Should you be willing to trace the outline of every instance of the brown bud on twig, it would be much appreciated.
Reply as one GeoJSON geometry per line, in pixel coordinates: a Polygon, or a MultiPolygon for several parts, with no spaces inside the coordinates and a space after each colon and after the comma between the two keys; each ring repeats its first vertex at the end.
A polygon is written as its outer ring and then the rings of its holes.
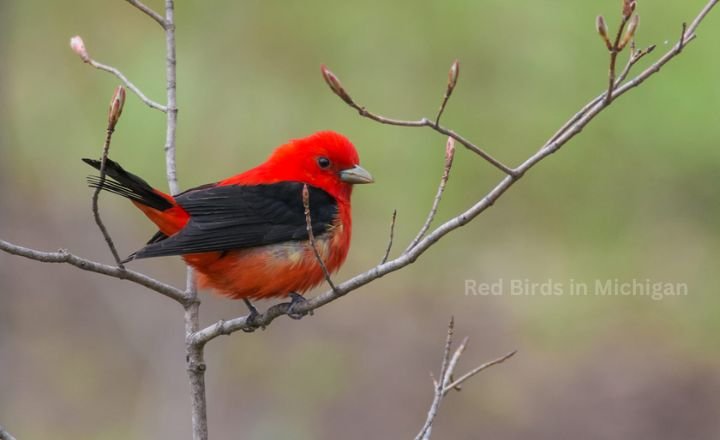
{"type": "Polygon", "coordinates": [[[626,19],[630,17],[630,16],[634,11],[636,7],[636,0],[623,0],[623,15],[626,19]]]}
{"type": "Polygon", "coordinates": [[[448,79],[447,96],[449,97],[456,86],[459,74],[459,61],[456,59],[453,63],[448,73],[448,79]]]}
{"type": "Polygon", "coordinates": [[[86,63],[90,62],[90,57],[86,49],[83,39],[79,36],[75,36],[70,39],[70,45],[72,50],[86,63]]]}
{"type": "Polygon", "coordinates": [[[124,86],[117,86],[110,102],[108,114],[108,131],[114,131],[116,125],[121,115],[125,101],[126,93],[124,86]]]}
{"type": "Polygon", "coordinates": [[[602,39],[605,43],[608,50],[612,50],[612,42],[610,41],[608,33],[609,33],[607,24],[603,16],[599,15],[596,19],[596,29],[598,33],[602,39]]]}
{"type": "Polygon", "coordinates": [[[639,24],[639,15],[635,14],[630,20],[625,34],[619,44],[618,50],[622,50],[627,44],[629,42],[633,40],[639,24]]]}
{"type": "Polygon", "coordinates": [[[455,139],[449,136],[446,144],[445,157],[445,169],[449,169],[452,165],[454,157],[455,151],[455,139]]]}
{"type": "Polygon", "coordinates": [[[321,72],[326,82],[333,92],[349,105],[354,106],[355,104],[349,95],[345,90],[336,75],[329,70],[323,63],[321,66],[321,72]]]}

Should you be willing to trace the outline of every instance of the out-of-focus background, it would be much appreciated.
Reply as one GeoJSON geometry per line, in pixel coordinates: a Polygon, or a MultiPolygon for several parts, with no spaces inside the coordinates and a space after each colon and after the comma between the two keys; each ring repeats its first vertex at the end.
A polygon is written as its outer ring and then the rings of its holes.
{"type": "MultiPolygon", "coordinates": [[[[268,330],[217,339],[207,349],[210,430],[215,439],[330,439],[411,438],[420,427],[431,399],[430,371],[438,369],[448,317],[455,315],[458,335],[471,337],[460,371],[518,348],[518,356],[484,373],[446,400],[434,430],[437,438],[559,439],[708,439],[720,436],[719,282],[720,64],[720,11],[712,13],[686,52],[643,86],[620,99],[562,151],[539,166],[475,222],[449,236],[408,269],[388,276],[298,322],[279,318],[268,330]],[[596,282],[670,283],[683,296],[594,295],[596,282]],[[467,295],[471,284],[502,285],[501,295],[467,295]],[[532,285],[549,282],[561,286],[557,295],[529,295],[532,285]],[[571,295],[571,286],[588,285],[587,296],[571,295]],[[518,295],[511,295],[511,282],[525,284],[518,295]]],[[[360,117],[328,90],[318,71],[322,62],[330,66],[357,101],[379,113],[400,118],[431,117],[437,109],[452,60],[462,60],[460,80],[443,122],[511,165],[534,152],[565,120],[606,85],[607,54],[593,27],[596,14],[604,14],[613,28],[619,20],[619,1],[402,1],[317,2],[177,2],[179,132],[178,160],[181,185],[188,187],[225,177],[260,163],[276,144],[323,129],[335,129],[351,137],[377,184],[357,188],[354,197],[354,246],[338,281],[377,264],[384,251],[392,209],[398,209],[395,255],[408,243],[424,220],[441,174],[445,139],[432,131],[383,126],[360,117]]],[[[189,398],[184,366],[182,311],[175,303],[130,283],[0,254],[0,421],[20,439],[189,439],[189,398]]],[[[90,214],[90,193],[83,180],[90,170],[78,159],[100,155],[108,101],[118,80],[82,64],[67,46],[71,35],[82,34],[93,58],[118,67],[153,99],[164,101],[164,40],[158,25],[123,1],[31,1],[0,2],[0,238],[40,249],[66,248],[89,258],[112,261],[90,214]]],[[[129,95],[110,156],[164,189],[164,116],[129,95]]],[[[667,50],[705,1],[640,1],[639,46],[659,45],[640,68],[667,50]]],[[[470,152],[460,149],[438,220],[446,220],[481,197],[502,176],[470,152]]],[[[137,249],[154,231],[148,221],[123,199],[102,197],[102,213],[123,255],[137,249]]],[[[179,258],[132,262],[131,267],[180,286],[185,272],[179,258]]],[[[204,324],[245,313],[244,304],[204,294],[201,313],[204,324]]]]}

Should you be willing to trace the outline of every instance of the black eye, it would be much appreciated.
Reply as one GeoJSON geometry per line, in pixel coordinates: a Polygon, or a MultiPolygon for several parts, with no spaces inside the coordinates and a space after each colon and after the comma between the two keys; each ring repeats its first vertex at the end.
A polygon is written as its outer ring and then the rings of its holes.
{"type": "Polygon", "coordinates": [[[331,163],[329,159],[326,157],[322,156],[317,159],[317,163],[319,167],[324,169],[329,167],[331,163]]]}

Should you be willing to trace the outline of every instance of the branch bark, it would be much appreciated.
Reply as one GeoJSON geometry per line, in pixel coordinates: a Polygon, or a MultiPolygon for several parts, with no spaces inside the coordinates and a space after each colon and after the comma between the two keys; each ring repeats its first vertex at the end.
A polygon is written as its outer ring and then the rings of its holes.
{"type": "Polygon", "coordinates": [[[83,270],[96,273],[123,280],[127,280],[145,287],[176,301],[181,304],[185,303],[186,299],[183,291],[175,287],[161,282],[144,274],[124,268],[104,264],[83,258],[70,253],[66,250],[62,249],[56,252],[44,252],[20,246],[0,239],[0,250],[13,255],[19,256],[40,262],[49,263],[66,263],[83,270]]]}

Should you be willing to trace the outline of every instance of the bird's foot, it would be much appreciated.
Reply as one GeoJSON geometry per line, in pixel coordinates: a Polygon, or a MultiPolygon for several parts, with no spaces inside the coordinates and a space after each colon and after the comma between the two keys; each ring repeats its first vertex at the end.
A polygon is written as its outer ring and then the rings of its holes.
{"type": "Polygon", "coordinates": [[[255,306],[245,297],[243,300],[248,308],[249,314],[246,319],[246,323],[249,325],[241,330],[247,333],[251,333],[255,331],[260,326],[256,323],[256,319],[258,318],[260,314],[255,306]]]}
{"type": "Polygon", "coordinates": [[[295,308],[302,304],[307,303],[307,300],[301,295],[295,292],[291,292],[289,295],[291,299],[287,312],[288,317],[292,319],[298,320],[308,315],[313,316],[313,311],[311,310],[303,312],[295,312],[295,308]]]}

